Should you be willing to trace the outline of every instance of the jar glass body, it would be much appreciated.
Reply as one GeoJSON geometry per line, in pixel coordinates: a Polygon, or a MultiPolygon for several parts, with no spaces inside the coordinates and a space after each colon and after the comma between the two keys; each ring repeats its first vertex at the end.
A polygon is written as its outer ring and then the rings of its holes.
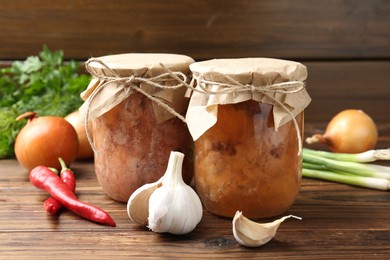
{"type": "MultiPolygon", "coordinates": [[[[272,112],[274,106],[250,100],[241,103],[224,105],[218,105],[218,119],[216,124],[202,135],[194,144],[194,180],[195,186],[205,208],[213,214],[226,217],[233,217],[237,210],[242,211],[246,217],[255,218],[263,218],[279,215],[287,211],[294,201],[300,189],[301,175],[301,166],[302,158],[298,154],[298,143],[297,132],[292,120],[275,130],[272,112]]],[[[303,112],[296,117],[300,129],[303,129],[303,112]]],[[[302,130],[299,131],[302,137],[302,130]]]]}
{"type": "Polygon", "coordinates": [[[186,183],[190,183],[193,175],[193,163],[191,154],[192,144],[192,139],[186,126],[181,120],[175,117],[160,123],[156,120],[152,106],[152,101],[140,93],[134,93],[125,100],[109,111],[92,121],[93,136],[94,144],[97,150],[94,161],[96,174],[99,182],[106,194],[111,198],[117,201],[123,202],[127,202],[130,196],[136,189],[145,184],[154,182],[164,175],[167,165],[169,157],[171,151],[178,151],[185,154],[183,165],[183,178],[186,183]]]}

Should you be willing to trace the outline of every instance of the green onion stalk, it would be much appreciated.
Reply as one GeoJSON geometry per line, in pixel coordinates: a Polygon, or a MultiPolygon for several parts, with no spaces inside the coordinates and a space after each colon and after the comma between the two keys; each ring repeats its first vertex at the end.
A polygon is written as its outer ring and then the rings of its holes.
{"type": "Polygon", "coordinates": [[[308,155],[312,155],[341,161],[355,162],[359,162],[363,163],[368,162],[373,162],[379,160],[390,160],[390,149],[385,149],[371,150],[364,152],[355,154],[345,153],[337,153],[325,151],[314,150],[306,148],[303,148],[304,152],[308,155]]]}
{"type": "Polygon", "coordinates": [[[390,190],[390,167],[371,163],[366,163],[380,160],[390,160],[390,149],[374,150],[362,153],[354,154],[335,153],[323,151],[318,151],[305,148],[303,150],[302,176],[305,177],[318,179],[369,188],[381,190],[390,190]]]}

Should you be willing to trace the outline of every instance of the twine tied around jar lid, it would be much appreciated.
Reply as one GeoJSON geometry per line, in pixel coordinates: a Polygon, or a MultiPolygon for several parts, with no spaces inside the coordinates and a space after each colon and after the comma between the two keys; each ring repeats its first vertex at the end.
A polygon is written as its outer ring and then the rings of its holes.
{"type": "Polygon", "coordinates": [[[184,86],[185,82],[187,81],[187,77],[184,73],[180,72],[174,72],[170,71],[166,73],[154,77],[146,78],[142,77],[138,77],[133,75],[126,77],[121,76],[113,70],[106,64],[102,61],[98,59],[92,58],[87,61],[85,66],[87,71],[93,76],[100,79],[104,80],[105,82],[97,87],[93,92],[91,96],[95,96],[103,87],[111,83],[125,83],[128,88],[126,88],[126,91],[135,90],[146,96],[150,99],[166,109],[169,112],[176,116],[180,119],[185,123],[185,118],[168,105],[158,98],[154,97],[133,83],[146,83],[154,87],[162,89],[176,89],[184,86]],[[96,74],[88,65],[93,62],[95,62],[100,64],[113,74],[115,76],[101,76],[96,74]],[[175,85],[165,85],[159,83],[161,82],[167,82],[169,81],[178,81],[179,83],[175,85]]]}
{"type": "MultiPolygon", "coordinates": [[[[299,126],[292,112],[281,102],[276,98],[275,98],[267,93],[272,93],[293,94],[299,92],[305,88],[305,83],[302,81],[298,81],[296,80],[269,84],[260,86],[258,85],[247,84],[243,84],[228,75],[220,73],[214,71],[213,74],[217,75],[220,77],[224,78],[225,82],[214,81],[205,79],[203,74],[194,77],[194,74],[190,84],[185,83],[187,82],[182,82],[189,90],[203,94],[210,95],[215,95],[232,94],[236,96],[240,93],[246,92],[250,92],[252,93],[256,92],[268,97],[279,105],[290,115],[294,125],[296,131],[298,143],[298,155],[300,156],[302,153],[302,139],[299,126]],[[207,85],[216,85],[223,88],[219,90],[215,91],[206,88],[207,85]],[[193,87],[196,81],[199,88],[193,87]]],[[[172,73],[171,76],[178,81],[182,80],[172,73]]],[[[160,64],[168,73],[172,72],[162,64],[160,64]]]]}
{"type": "MultiPolygon", "coordinates": [[[[134,83],[146,83],[154,87],[162,89],[176,89],[185,86],[191,93],[192,91],[206,95],[218,95],[231,94],[236,95],[247,92],[254,93],[259,93],[267,97],[280,106],[286,113],[290,115],[296,129],[298,144],[298,155],[302,155],[302,139],[299,126],[292,112],[279,100],[268,93],[293,94],[305,89],[305,83],[297,80],[261,85],[243,84],[231,77],[221,73],[213,72],[213,74],[218,75],[219,78],[223,78],[225,82],[209,80],[205,79],[203,74],[198,75],[193,77],[189,85],[187,82],[187,77],[184,73],[176,71],[172,71],[161,63],[159,64],[165,72],[157,76],[148,78],[131,75],[127,77],[121,76],[112,69],[103,61],[95,58],[90,58],[86,63],[86,68],[88,72],[96,78],[103,80],[93,91],[83,106],[86,110],[85,115],[85,122],[89,122],[89,108],[92,101],[97,94],[107,85],[113,83],[123,83],[127,86],[126,91],[129,92],[132,90],[138,91],[157,104],[162,107],[185,123],[187,123],[185,118],[162,100],[153,96],[142,89],[134,83]],[[104,76],[96,74],[88,65],[93,62],[99,63],[114,76],[104,76]],[[216,85],[223,88],[216,91],[207,88],[206,85],[216,85]],[[175,81],[179,83],[173,85],[165,85],[161,83],[169,81],[175,81]],[[196,81],[198,87],[194,87],[196,81]]],[[[97,153],[90,134],[87,123],[85,123],[86,134],[93,150],[97,153]]]]}
{"type": "Polygon", "coordinates": [[[145,83],[156,88],[174,90],[186,86],[187,76],[183,73],[179,71],[174,71],[168,70],[165,66],[163,67],[167,72],[156,76],[147,78],[133,75],[126,77],[121,76],[115,71],[109,67],[106,63],[99,59],[95,58],[90,58],[85,64],[86,70],[95,78],[103,81],[94,89],[83,105],[81,109],[85,111],[85,129],[87,138],[95,154],[97,154],[97,151],[93,143],[91,135],[88,126],[90,106],[96,95],[107,85],[113,83],[122,83],[126,86],[125,90],[126,94],[130,94],[130,91],[134,90],[142,94],[173,115],[177,117],[185,123],[187,122],[184,117],[161,99],[154,96],[148,93],[135,83],[145,83]],[[99,75],[88,65],[92,63],[97,63],[101,65],[110,72],[113,76],[106,76],[99,75]],[[172,85],[166,85],[163,83],[176,81],[179,83],[172,85]]]}
{"type": "MultiPolygon", "coordinates": [[[[241,92],[258,92],[264,95],[267,95],[267,92],[281,93],[288,94],[292,94],[300,91],[305,88],[305,83],[301,81],[291,81],[276,83],[268,84],[270,85],[259,86],[248,84],[242,84],[231,77],[227,75],[222,75],[225,79],[232,83],[226,83],[206,80],[202,74],[197,77],[193,77],[192,81],[197,81],[199,86],[201,90],[200,90],[188,85],[187,87],[194,91],[204,94],[215,95],[228,94],[232,93],[232,94],[236,95],[241,92]],[[208,89],[204,86],[208,84],[211,85],[217,85],[223,87],[223,90],[213,91],[208,89]]],[[[272,99],[277,102],[275,98],[268,96],[272,99]]],[[[174,77],[174,75],[171,76],[174,77]]]]}

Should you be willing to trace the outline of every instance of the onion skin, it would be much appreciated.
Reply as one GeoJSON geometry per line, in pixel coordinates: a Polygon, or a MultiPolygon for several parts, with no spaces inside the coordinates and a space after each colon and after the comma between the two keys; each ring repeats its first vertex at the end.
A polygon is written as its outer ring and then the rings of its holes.
{"type": "MultiPolygon", "coordinates": [[[[77,133],[79,141],[79,148],[78,153],[76,159],[90,159],[94,157],[94,153],[87,137],[85,127],[82,123],[79,116],[79,112],[78,110],[71,113],[65,117],[65,121],[66,119],[75,129],[77,133]]],[[[89,122],[89,126],[91,125],[89,122]]]]}
{"type": "Polygon", "coordinates": [[[28,112],[16,118],[19,120],[28,117],[28,122],[19,133],[15,141],[15,154],[17,159],[22,166],[29,171],[30,171],[37,166],[42,166],[51,167],[57,169],[62,169],[58,158],[61,157],[68,166],[75,160],[78,151],[79,143],[76,131],[71,124],[61,117],[49,116],[39,117],[33,112],[28,112]]]}
{"type": "Polygon", "coordinates": [[[378,135],[378,131],[375,123],[372,118],[361,110],[351,109],[347,109],[339,113],[331,119],[327,126],[324,134],[317,134],[305,140],[309,144],[317,142],[327,145],[331,151],[339,153],[359,153],[374,149],[377,143],[378,135]]]}

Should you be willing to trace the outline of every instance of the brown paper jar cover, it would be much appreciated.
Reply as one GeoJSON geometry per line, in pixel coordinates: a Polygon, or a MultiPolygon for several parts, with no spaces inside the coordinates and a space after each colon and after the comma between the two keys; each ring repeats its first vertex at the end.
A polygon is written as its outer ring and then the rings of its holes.
{"type": "Polygon", "coordinates": [[[187,122],[195,140],[194,149],[194,184],[205,208],[212,213],[226,217],[233,217],[236,211],[242,211],[245,216],[252,218],[262,218],[276,216],[286,212],[293,203],[299,191],[301,178],[301,154],[299,154],[303,125],[303,110],[311,100],[303,86],[307,75],[306,67],[299,63],[283,60],[259,58],[247,58],[245,59],[233,59],[213,60],[195,63],[189,67],[193,73],[193,84],[198,90],[201,84],[203,88],[221,94],[206,94],[193,91],[187,114],[187,122]],[[277,92],[269,90],[274,84],[295,82],[291,87],[279,88],[277,92]],[[220,93],[227,88],[231,88],[235,91],[220,93]],[[297,124],[297,130],[292,116],[297,124]]]}
{"type": "MultiPolygon", "coordinates": [[[[183,55],[171,54],[152,54],[132,53],[130,54],[121,54],[94,58],[97,62],[88,63],[88,69],[94,76],[89,86],[82,94],[82,98],[86,101],[80,109],[82,118],[87,118],[92,121],[92,127],[93,145],[96,151],[94,159],[95,171],[99,182],[106,194],[115,201],[126,202],[134,191],[144,184],[157,181],[165,172],[170,152],[179,151],[185,154],[183,166],[183,178],[186,183],[190,183],[193,175],[191,154],[192,140],[185,123],[145,95],[133,89],[139,88],[173,108],[176,112],[185,115],[189,99],[184,96],[187,87],[182,87],[175,89],[161,89],[143,81],[117,81],[111,77],[128,78],[134,77],[144,79],[150,79],[166,72],[159,64],[163,64],[169,71],[189,74],[189,65],[194,62],[192,58],[183,55]],[[97,94],[93,94],[99,87],[97,94]]],[[[165,83],[158,80],[159,84],[170,86],[179,83],[168,79],[165,83]]]]}

